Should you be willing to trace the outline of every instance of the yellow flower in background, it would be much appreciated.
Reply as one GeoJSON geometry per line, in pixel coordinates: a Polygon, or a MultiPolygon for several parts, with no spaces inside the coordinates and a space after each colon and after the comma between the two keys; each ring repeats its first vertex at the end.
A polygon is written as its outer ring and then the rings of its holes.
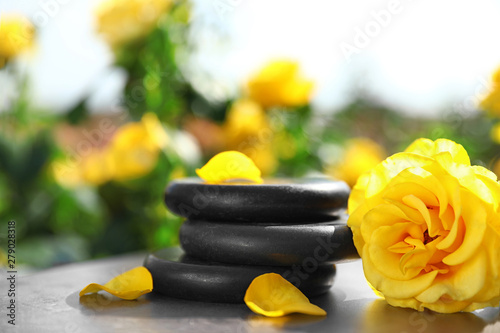
{"type": "Polygon", "coordinates": [[[140,266],[123,273],[115,277],[103,285],[92,283],[90,284],[80,291],[79,296],[81,297],[86,294],[93,293],[103,290],[113,295],[126,300],[134,300],[143,295],[152,291],[153,289],[153,282],[151,274],[145,267],[140,266]]]}
{"type": "Polygon", "coordinates": [[[121,127],[115,134],[106,152],[108,165],[110,167],[113,179],[118,180],[125,180],[138,178],[148,173],[156,166],[161,149],[165,147],[168,143],[168,137],[155,114],[151,113],[146,113],[140,122],[129,123],[121,127]]]}
{"type": "Polygon", "coordinates": [[[358,179],[360,175],[372,169],[384,159],[387,155],[383,147],[370,139],[366,138],[353,138],[346,142],[343,153],[340,156],[337,163],[330,167],[328,173],[338,179],[345,181],[349,186],[353,187],[358,179]]]}
{"type": "Polygon", "coordinates": [[[84,184],[100,185],[111,180],[124,181],[139,178],[150,172],[157,164],[160,151],[167,146],[169,139],[156,115],[152,113],[146,113],[139,122],[127,123],[118,129],[107,146],[101,149],[94,149],[78,163],[65,167],[62,162],[56,162],[53,166],[54,175],[57,181],[63,185],[72,187],[84,184]]]}
{"type": "Polygon", "coordinates": [[[105,39],[111,46],[115,47],[146,35],[153,30],[161,16],[167,12],[171,6],[172,0],[106,0],[99,5],[96,11],[96,17],[98,32],[102,34],[105,39]]]}
{"type": "Polygon", "coordinates": [[[491,136],[492,141],[498,144],[500,144],[500,123],[496,123],[492,128],[490,134],[490,138],[491,136]]]}
{"type": "Polygon", "coordinates": [[[243,99],[235,102],[227,113],[226,120],[222,128],[225,141],[226,149],[239,151],[245,154],[251,158],[262,172],[265,175],[272,173],[277,166],[277,160],[273,151],[273,144],[274,134],[267,115],[260,105],[253,101],[248,99],[243,99]]]}
{"type": "Polygon", "coordinates": [[[372,171],[362,175],[352,191],[348,204],[349,219],[348,224],[352,229],[355,246],[363,260],[363,267],[367,280],[376,291],[384,296],[388,303],[394,306],[414,308],[421,311],[425,308],[444,313],[475,310],[487,306],[498,306],[500,299],[500,218],[500,186],[495,175],[483,167],[470,165],[468,154],[462,146],[450,140],[441,139],[434,141],[419,138],[402,153],[395,154],[376,166],[372,171]]]}
{"type": "Polygon", "coordinates": [[[269,63],[248,81],[247,85],[248,95],[264,107],[271,107],[275,106],[292,107],[301,106],[307,104],[310,99],[313,87],[313,82],[300,76],[298,63],[287,60],[277,60],[269,63]]]}
{"type": "Polygon", "coordinates": [[[230,109],[227,114],[224,128],[227,140],[233,143],[238,143],[250,136],[258,135],[260,130],[266,130],[270,127],[267,116],[265,112],[260,105],[253,101],[248,99],[242,99],[235,102],[230,109]]]}
{"type": "Polygon", "coordinates": [[[491,90],[487,96],[480,102],[480,108],[485,111],[490,115],[496,117],[500,117],[500,68],[492,75],[492,85],[491,90]]]}
{"type": "Polygon", "coordinates": [[[275,273],[269,273],[258,276],[254,279],[248,288],[244,297],[244,301],[251,310],[255,313],[270,317],[279,317],[293,313],[301,313],[311,315],[325,316],[326,312],[319,307],[311,303],[307,297],[296,287],[280,275],[275,273]]]}
{"type": "Polygon", "coordinates": [[[106,150],[94,150],[84,159],[82,161],[81,167],[78,171],[80,172],[80,184],[85,183],[96,185],[100,185],[107,182],[113,178],[108,151],[106,150]]]}
{"type": "Polygon", "coordinates": [[[212,183],[220,183],[231,180],[248,180],[257,183],[262,183],[261,172],[252,160],[243,153],[235,151],[225,151],[227,152],[222,152],[213,157],[200,169],[195,169],[198,176],[207,182],[212,183]]]}
{"type": "Polygon", "coordinates": [[[16,56],[22,52],[28,49],[33,45],[35,29],[29,20],[23,16],[11,14],[0,14],[0,68],[4,65],[7,60],[16,56]]]}

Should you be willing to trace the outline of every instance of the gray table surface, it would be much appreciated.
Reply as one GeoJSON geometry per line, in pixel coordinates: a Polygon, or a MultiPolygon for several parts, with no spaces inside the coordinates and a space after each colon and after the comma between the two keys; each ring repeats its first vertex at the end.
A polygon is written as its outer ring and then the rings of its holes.
{"type": "Polygon", "coordinates": [[[460,313],[448,315],[425,312],[421,313],[408,309],[393,308],[376,297],[365,281],[360,260],[337,264],[338,271],[334,286],[328,294],[310,300],[327,311],[327,317],[318,317],[295,314],[279,318],[267,318],[254,314],[243,304],[221,304],[197,302],[168,298],[152,293],[141,297],[135,301],[124,301],[104,293],[79,297],[78,292],[90,282],[104,283],[113,277],[142,263],[146,253],[140,253],[60,266],[17,278],[16,327],[7,324],[6,309],[7,295],[6,272],[1,270],[0,297],[1,312],[0,323],[0,332],[63,332],[67,333],[94,332],[218,332],[374,332],[441,332],[500,332],[500,317],[498,308],[488,308],[472,313],[460,313]]]}

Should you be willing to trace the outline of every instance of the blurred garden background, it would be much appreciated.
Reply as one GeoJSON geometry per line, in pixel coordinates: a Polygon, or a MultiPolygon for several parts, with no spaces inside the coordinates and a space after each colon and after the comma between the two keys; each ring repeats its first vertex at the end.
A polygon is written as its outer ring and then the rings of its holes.
{"type": "Polygon", "coordinates": [[[6,263],[7,221],[16,220],[16,259],[29,270],[139,250],[152,250],[178,243],[177,234],[182,220],[168,212],[163,204],[163,190],[171,179],[196,175],[194,171],[220,150],[239,150],[253,159],[266,177],[328,176],[344,180],[353,187],[359,175],[419,137],[451,139],[465,146],[474,164],[485,165],[500,176],[500,45],[495,41],[500,27],[500,1],[484,0],[469,3],[395,0],[362,2],[209,0],[46,0],[0,1],[0,262],[6,263]]]}

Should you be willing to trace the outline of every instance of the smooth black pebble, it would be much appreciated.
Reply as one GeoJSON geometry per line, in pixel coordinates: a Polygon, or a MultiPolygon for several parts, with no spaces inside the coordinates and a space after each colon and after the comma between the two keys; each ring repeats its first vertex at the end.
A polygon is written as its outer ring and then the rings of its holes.
{"type": "Polygon", "coordinates": [[[292,223],[319,222],[332,220],[337,214],[345,209],[350,191],[349,187],[345,182],[321,178],[287,179],[273,179],[265,180],[263,184],[242,183],[209,184],[198,178],[187,178],[171,181],[165,191],[165,204],[175,214],[191,219],[237,222],[271,222],[292,223]]]}
{"type": "Polygon", "coordinates": [[[329,264],[321,264],[306,272],[297,267],[231,265],[205,261],[188,256],[179,247],[171,247],[148,255],[143,264],[151,273],[153,280],[153,291],[170,297],[207,302],[242,303],[247,289],[254,278],[260,275],[273,272],[281,275],[297,287],[308,297],[313,297],[327,292],[332,286],[336,270],[335,265],[329,264]]]}
{"type": "Polygon", "coordinates": [[[207,260],[228,263],[250,265],[276,265],[280,266],[301,265],[306,269],[322,263],[333,263],[348,259],[359,258],[353,242],[351,229],[345,224],[345,218],[337,221],[303,225],[291,224],[293,225],[254,223],[239,224],[224,222],[186,220],[181,227],[179,237],[181,246],[187,254],[207,260]]]}

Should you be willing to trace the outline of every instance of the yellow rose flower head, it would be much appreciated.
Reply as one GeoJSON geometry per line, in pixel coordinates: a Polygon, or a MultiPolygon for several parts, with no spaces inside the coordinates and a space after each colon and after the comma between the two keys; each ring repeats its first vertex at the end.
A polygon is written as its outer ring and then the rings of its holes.
{"type": "Polygon", "coordinates": [[[144,36],[153,30],[161,16],[168,11],[172,3],[172,0],[106,0],[99,5],[96,11],[96,18],[98,30],[110,45],[114,47],[144,36]]]}
{"type": "Polygon", "coordinates": [[[492,85],[488,95],[480,102],[480,108],[485,111],[490,115],[496,117],[500,117],[500,68],[492,75],[492,85]]]}
{"type": "Polygon", "coordinates": [[[322,316],[326,315],[325,311],[319,307],[310,303],[308,298],[298,289],[295,286],[278,274],[273,273],[269,273],[258,276],[254,279],[248,288],[244,297],[244,301],[251,310],[255,313],[270,317],[278,317],[293,313],[299,313],[322,316]]]}
{"type": "Polygon", "coordinates": [[[348,224],[352,229],[355,246],[363,260],[365,276],[373,288],[385,297],[388,303],[394,306],[414,308],[421,311],[425,308],[444,313],[460,311],[469,311],[488,306],[498,306],[500,299],[500,214],[500,186],[495,175],[483,167],[470,165],[468,154],[462,146],[446,139],[435,140],[418,139],[403,152],[394,155],[379,164],[371,171],[361,176],[352,191],[348,204],[349,219],[348,224]]]}
{"type": "Polygon", "coordinates": [[[299,74],[299,65],[295,62],[287,60],[277,60],[269,63],[248,81],[247,86],[248,93],[250,97],[265,107],[279,106],[288,107],[302,106],[308,103],[310,98],[313,87],[313,82],[302,78],[299,74]]]}
{"type": "Polygon", "coordinates": [[[31,47],[33,43],[35,29],[29,20],[23,16],[8,14],[0,14],[0,68],[9,59],[16,56],[31,47]]]}
{"type": "Polygon", "coordinates": [[[226,120],[222,128],[225,140],[226,149],[231,150],[238,150],[250,157],[262,172],[267,175],[273,172],[277,165],[277,160],[273,152],[273,144],[274,134],[267,114],[259,104],[249,99],[243,99],[235,102],[227,113],[226,120]]]}
{"type": "Polygon", "coordinates": [[[251,159],[241,152],[233,151],[227,151],[218,154],[211,159],[200,169],[195,169],[198,176],[207,182],[212,183],[220,183],[232,180],[247,180],[258,183],[262,183],[261,173],[260,171],[251,159]]]}
{"type": "Polygon", "coordinates": [[[353,187],[361,174],[365,173],[373,168],[384,159],[387,155],[383,147],[379,145],[375,142],[367,138],[354,138],[347,141],[345,145],[345,148],[338,162],[333,165],[329,172],[336,178],[345,181],[349,186],[353,187]]]}

